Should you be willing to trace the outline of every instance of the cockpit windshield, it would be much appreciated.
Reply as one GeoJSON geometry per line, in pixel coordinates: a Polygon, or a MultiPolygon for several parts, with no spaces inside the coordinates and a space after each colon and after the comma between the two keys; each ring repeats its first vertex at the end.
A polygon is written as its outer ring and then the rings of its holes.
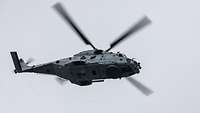
{"type": "Polygon", "coordinates": [[[126,57],[126,55],[119,52],[117,52],[117,55],[120,57],[126,57]]]}
{"type": "Polygon", "coordinates": [[[130,63],[134,63],[134,60],[129,58],[127,58],[127,62],[130,63]]]}

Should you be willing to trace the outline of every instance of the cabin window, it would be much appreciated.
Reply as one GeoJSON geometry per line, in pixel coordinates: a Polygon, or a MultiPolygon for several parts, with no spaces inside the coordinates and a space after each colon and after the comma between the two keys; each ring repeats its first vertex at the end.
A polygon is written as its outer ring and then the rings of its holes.
{"type": "Polygon", "coordinates": [[[87,59],[85,58],[87,57],[83,56],[79,59],[87,59]]]}
{"type": "Polygon", "coordinates": [[[57,60],[56,63],[59,63],[61,61],[57,60]]]}
{"type": "Polygon", "coordinates": [[[73,61],[72,63],[75,65],[84,65],[85,63],[85,61],[73,61]]]}
{"type": "Polygon", "coordinates": [[[69,56],[69,60],[72,60],[71,56],[70,58],[69,56]]]}
{"type": "Polygon", "coordinates": [[[91,57],[89,58],[92,59],[93,59],[97,56],[93,56],[91,57]]]}

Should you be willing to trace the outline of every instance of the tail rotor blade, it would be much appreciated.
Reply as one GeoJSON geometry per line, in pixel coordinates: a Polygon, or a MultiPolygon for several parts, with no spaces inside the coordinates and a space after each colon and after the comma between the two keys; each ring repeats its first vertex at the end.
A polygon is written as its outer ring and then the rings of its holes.
{"type": "Polygon", "coordinates": [[[63,85],[67,83],[67,80],[59,77],[56,77],[56,81],[61,85],[63,85]]]}
{"type": "Polygon", "coordinates": [[[26,63],[27,65],[33,62],[35,60],[33,58],[29,58],[26,63]]]}
{"type": "Polygon", "coordinates": [[[153,93],[153,91],[138,81],[130,77],[126,78],[129,82],[142,92],[143,94],[147,96],[153,93]]]}
{"type": "Polygon", "coordinates": [[[73,20],[64,8],[62,4],[60,3],[56,3],[53,7],[57,12],[64,20],[65,21],[67,22],[74,31],[76,34],[77,32],[77,34],[82,40],[86,45],[91,45],[93,49],[97,49],[95,47],[88,39],[83,33],[80,29],[75,23],[73,20]]]}
{"type": "Polygon", "coordinates": [[[151,20],[146,16],[143,17],[143,18],[134,25],[128,30],[125,32],[118,38],[116,40],[110,44],[110,48],[105,51],[107,51],[111,50],[113,48],[118,44],[123,41],[123,40],[127,38],[131,35],[137,32],[138,31],[151,23],[151,20]]]}

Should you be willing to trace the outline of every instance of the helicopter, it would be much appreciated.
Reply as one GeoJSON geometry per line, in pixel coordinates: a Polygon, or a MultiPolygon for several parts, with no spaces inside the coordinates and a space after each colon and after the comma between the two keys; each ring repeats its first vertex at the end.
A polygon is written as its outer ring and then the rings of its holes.
{"type": "Polygon", "coordinates": [[[26,72],[33,73],[46,74],[53,75],[57,77],[58,82],[62,83],[66,81],[69,81],[74,84],[81,86],[87,86],[93,83],[98,82],[103,82],[107,79],[118,79],[125,78],[145,95],[150,95],[153,91],[138,81],[129,76],[131,76],[140,73],[141,68],[140,63],[133,59],[129,58],[124,54],[119,52],[115,53],[109,51],[121,42],[129,37],[138,31],[151,23],[151,21],[146,15],[142,18],[128,30],[121,35],[115,40],[111,43],[109,48],[106,50],[99,49],[94,46],[83,33],[68,13],[64,7],[61,3],[56,3],[52,7],[63,19],[72,29],[80,38],[86,45],[90,45],[92,48],[92,50],[87,50],[76,54],[71,57],[66,58],[47,63],[29,66],[30,60],[26,62],[21,58],[19,58],[16,51],[11,51],[10,53],[15,67],[14,71],[16,74],[26,72]]]}

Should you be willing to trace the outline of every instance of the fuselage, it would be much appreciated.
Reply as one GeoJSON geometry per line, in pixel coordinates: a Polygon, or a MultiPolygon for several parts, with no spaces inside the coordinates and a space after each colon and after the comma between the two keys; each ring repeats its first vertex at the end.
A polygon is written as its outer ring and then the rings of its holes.
{"type": "Polygon", "coordinates": [[[74,55],[75,56],[71,57],[55,61],[53,64],[55,64],[54,69],[57,75],[62,78],[70,80],[73,83],[80,85],[85,85],[84,83],[86,83],[90,84],[94,81],[96,80],[109,79],[114,79],[131,76],[132,75],[136,73],[139,73],[140,66],[137,62],[132,59],[127,58],[124,54],[118,52],[118,53],[107,52],[100,50],[97,51],[93,50],[87,50],[89,51],[84,51],[74,55]]]}
{"type": "Polygon", "coordinates": [[[22,63],[20,63],[23,67],[24,70],[20,71],[21,72],[31,72],[38,73],[55,75],[62,78],[70,81],[75,84],[83,86],[93,84],[91,83],[99,80],[110,79],[116,79],[133,75],[140,72],[139,70],[141,69],[140,64],[134,60],[127,57],[123,54],[118,52],[116,53],[103,51],[101,50],[87,50],[89,51],[84,51],[74,55],[71,57],[66,58],[54,61],[49,63],[32,66],[24,66],[21,64],[24,64],[23,61],[19,61],[22,63]]]}

